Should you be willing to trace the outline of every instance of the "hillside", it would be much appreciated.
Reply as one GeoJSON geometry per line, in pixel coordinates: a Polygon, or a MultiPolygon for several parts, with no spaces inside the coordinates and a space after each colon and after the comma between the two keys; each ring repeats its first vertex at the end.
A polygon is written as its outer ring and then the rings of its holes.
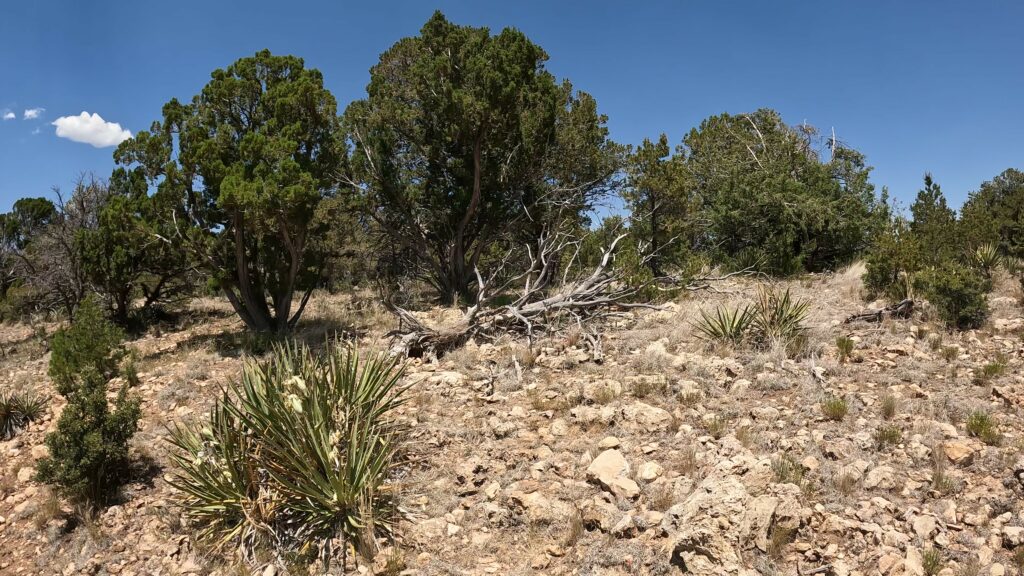
{"type": "MultiPolygon", "coordinates": [[[[473,343],[433,364],[411,359],[406,378],[411,399],[400,411],[412,459],[398,476],[403,514],[396,543],[385,543],[373,562],[348,556],[348,571],[365,574],[748,574],[988,574],[996,576],[1024,571],[1024,554],[1009,551],[1024,543],[1024,516],[1019,497],[1024,484],[1024,424],[1019,417],[1024,398],[1019,283],[1000,277],[989,299],[992,317],[981,330],[946,333],[924,308],[908,320],[844,324],[843,319],[867,306],[859,299],[861,267],[840,273],[810,276],[781,285],[810,303],[807,350],[791,359],[781,350],[711,347],[695,333],[698,310],[749,301],[757,295],[758,281],[738,279],[600,327],[603,356],[596,363],[581,334],[571,330],[535,344],[532,353],[521,340],[473,343]],[[850,358],[841,359],[835,341],[845,335],[855,343],[850,358]],[[989,414],[993,428],[985,432],[981,414],[989,414]]],[[[0,574],[218,574],[247,573],[199,543],[174,505],[167,425],[199,418],[241,367],[242,324],[221,301],[195,300],[178,326],[151,331],[128,344],[136,353],[144,415],[132,445],[136,469],[120,500],[87,526],[71,526],[71,513],[31,478],[35,462],[47,453],[42,441],[63,407],[47,376],[45,338],[57,324],[0,326],[0,380],[6,388],[34,390],[49,400],[46,416],[0,446],[0,574]]],[[[316,294],[296,335],[316,346],[335,333],[377,346],[394,322],[372,299],[316,294]]],[[[263,575],[284,573],[269,564],[263,575]]]]}

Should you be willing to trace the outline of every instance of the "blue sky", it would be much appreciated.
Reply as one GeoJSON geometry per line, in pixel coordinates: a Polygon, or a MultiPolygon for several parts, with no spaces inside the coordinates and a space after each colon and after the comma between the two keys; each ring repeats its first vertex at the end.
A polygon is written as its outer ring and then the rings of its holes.
{"type": "Polygon", "coordinates": [[[20,197],[44,195],[55,185],[67,189],[81,171],[109,175],[112,149],[75,141],[67,136],[101,145],[118,140],[120,133],[148,128],[169,98],[189,99],[204,85],[211,71],[264,48],[297,55],[322,71],[340,106],[361,96],[378,55],[400,37],[415,34],[436,7],[458,24],[519,28],[550,53],[549,69],[595,96],[616,140],[632,144],[665,131],[675,144],[707,115],[769,107],[779,110],[788,123],[809,122],[828,132],[834,126],[840,139],[865,153],[875,169],[873,181],[905,202],[913,198],[925,171],[931,171],[956,207],[979,184],[1009,167],[1024,168],[1024,48],[1021,38],[1024,3],[1012,1],[816,2],[809,1],[605,2],[601,1],[329,2],[110,1],[100,2],[33,0],[0,6],[0,211],[20,197]]]}

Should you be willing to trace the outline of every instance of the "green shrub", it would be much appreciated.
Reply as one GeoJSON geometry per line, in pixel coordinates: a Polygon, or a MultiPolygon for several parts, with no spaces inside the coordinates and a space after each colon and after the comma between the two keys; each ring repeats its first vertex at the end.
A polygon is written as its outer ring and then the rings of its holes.
{"type": "Polygon", "coordinates": [[[966,429],[969,435],[980,439],[986,444],[995,446],[1001,443],[1002,437],[994,420],[988,412],[983,410],[976,410],[969,415],[966,424],[966,429]]]}
{"type": "Polygon", "coordinates": [[[912,286],[910,279],[920,266],[920,247],[918,241],[910,231],[908,223],[901,219],[894,219],[875,240],[865,255],[866,270],[863,279],[865,290],[869,299],[883,297],[896,302],[911,296],[912,286]]]}
{"type": "Polygon", "coordinates": [[[0,440],[8,440],[27,426],[29,422],[37,420],[42,414],[45,408],[45,402],[42,398],[26,393],[12,393],[0,393],[0,440]]]}
{"type": "Polygon", "coordinates": [[[138,401],[128,397],[126,386],[122,386],[111,411],[107,398],[107,384],[112,374],[117,372],[117,360],[124,355],[119,346],[120,332],[103,317],[102,309],[93,297],[83,302],[72,325],[54,335],[50,371],[59,392],[68,400],[55,429],[46,439],[50,455],[41,460],[37,469],[37,479],[54,487],[58,493],[70,499],[82,513],[92,513],[118,487],[126,475],[128,460],[128,442],[135,432],[140,412],[138,401]]]}
{"type": "Polygon", "coordinates": [[[120,363],[126,352],[119,346],[125,337],[121,329],[106,319],[103,308],[95,297],[89,297],[82,303],[71,326],[54,334],[51,344],[52,354],[48,372],[60,395],[67,396],[78,389],[83,380],[101,380],[105,383],[118,374],[120,363]]]}
{"type": "Polygon", "coordinates": [[[835,421],[839,421],[843,420],[848,412],[848,404],[845,399],[837,397],[831,397],[822,402],[821,407],[823,414],[829,419],[835,421]]]}
{"type": "Polygon", "coordinates": [[[171,484],[179,490],[185,514],[199,525],[200,535],[218,547],[237,546],[248,552],[271,547],[282,553],[323,553],[330,558],[330,544],[336,536],[359,547],[371,545],[368,537],[390,532],[394,518],[393,486],[388,483],[399,461],[398,427],[390,418],[390,412],[403,401],[403,390],[398,383],[403,373],[394,360],[380,354],[363,360],[349,348],[332,348],[323,356],[314,355],[304,345],[279,345],[267,361],[248,361],[240,379],[213,408],[206,425],[172,428],[173,459],[178,467],[171,484]]]}
{"type": "Polygon", "coordinates": [[[882,425],[877,428],[873,434],[873,438],[877,449],[882,450],[888,446],[898,444],[902,438],[902,431],[899,427],[892,425],[882,425]]]}
{"type": "Polygon", "coordinates": [[[852,354],[854,347],[854,341],[850,338],[846,336],[841,336],[836,339],[836,344],[839,355],[840,362],[845,362],[852,354]]]}
{"type": "Polygon", "coordinates": [[[986,295],[992,288],[991,281],[977,270],[954,262],[948,262],[942,265],[922,272],[915,280],[915,287],[936,309],[948,327],[963,329],[977,328],[983,324],[989,313],[986,295]]]}

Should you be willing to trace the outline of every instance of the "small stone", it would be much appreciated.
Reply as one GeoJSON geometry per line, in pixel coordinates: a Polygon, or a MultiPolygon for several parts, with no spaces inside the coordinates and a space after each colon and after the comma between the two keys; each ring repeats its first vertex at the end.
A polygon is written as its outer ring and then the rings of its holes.
{"type": "Polygon", "coordinates": [[[806,470],[812,472],[816,471],[819,467],[819,463],[817,459],[812,456],[808,456],[801,461],[802,467],[806,470]]]}
{"type": "Polygon", "coordinates": [[[878,466],[868,472],[864,480],[864,486],[869,489],[877,487],[884,490],[891,489],[895,486],[894,475],[894,470],[888,466],[878,466]]]}
{"type": "Polygon", "coordinates": [[[663,467],[657,463],[649,461],[650,462],[645,462],[640,465],[637,470],[637,478],[646,482],[650,482],[656,479],[662,475],[664,471],[663,467]]]}
{"type": "Polygon", "coordinates": [[[1002,528],[1003,543],[1004,547],[1012,549],[1024,544],[1024,527],[1014,526],[1007,526],[1002,528]]]}
{"type": "Polygon", "coordinates": [[[598,448],[600,448],[603,450],[614,448],[618,448],[621,444],[620,440],[614,436],[609,436],[602,439],[598,444],[598,448]]]}
{"type": "Polygon", "coordinates": [[[943,450],[948,459],[953,463],[957,465],[966,465],[970,463],[974,455],[974,450],[966,440],[948,440],[943,445],[943,450]]]}
{"type": "Polygon", "coordinates": [[[22,483],[30,481],[35,473],[35,469],[32,467],[23,467],[18,471],[17,476],[17,480],[22,483]]]}
{"type": "Polygon", "coordinates": [[[936,519],[929,516],[917,516],[912,521],[912,526],[916,535],[923,540],[930,540],[938,531],[936,519]]]}

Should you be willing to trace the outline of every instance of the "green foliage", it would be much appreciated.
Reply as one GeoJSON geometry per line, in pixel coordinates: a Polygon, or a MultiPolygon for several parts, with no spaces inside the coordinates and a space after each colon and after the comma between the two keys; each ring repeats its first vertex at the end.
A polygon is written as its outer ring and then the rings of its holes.
{"type": "Polygon", "coordinates": [[[701,320],[697,322],[695,326],[704,338],[711,341],[730,344],[739,344],[744,340],[753,321],[755,312],[749,305],[742,308],[730,310],[723,307],[718,307],[712,315],[701,309],[701,320]]]}
{"type": "Polygon", "coordinates": [[[864,248],[887,214],[885,204],[878,202],[868,178],[870,171],[862,154],[831,142],[830,161],[824,162],[815,147],[817,132],[810,126],[789,127],[775,111],[764,109],[749,114],[732,115],[724,114],[706,119],[684,139],[685,166],[702,207],[701,218],[708,223],[699,244],[728,260],[741,257],[748,262],[759,262],[762,270],[776,274],[833,269],[850,260],[864,248]]]}
{"type": "Polygon", "coordinates": [[[144,299],[140,312],[147,312],[152,306],[189,292],[183,277],[188,266],[185,250],[170,240],[174,237],[173,223],[170,216],[174,211],[173,200],[165,190],[150,196],[144,171],[140,167],[130,171],[119,168],[114,171],[104,205],[97,216],[96,226],[79,230],[75,238],[75,248],[79,255],[82,268],[91,284],[112,302],[116,321],[123,325],[128,323],[133,301],[140,297],[144,299]]]}
{"type": "Polygon", "coordinates": [[[981,439],[984,443],[995,446],[1001,443],[1002,437],[994,420],[988,412],[984,410],[976,410],[971,413],[966,422],[966,429],[969,435],[981,439]]]}
{"type": "Polygon", "coordinates": [[[654,276],[662,276],[667,268],[679,268],[696,247],[699,232],[696,222],[700,207],[684,164],[685,157],[681,155],[671,156],[666,134],[662,134],[656,143],[647,139],[630,154],[627,163],[627,181],[622,193],[631,214],[630,229],[641,242],[644,252],[650,255],[647,264],[654,276]]]}
{"type": "Polygon", "coordinates": [[[607,138],[606,120],[589,94],[575,91],[567,80],[560,83],[543,67],[548,55],[518,30],[508,28],[493,36],[488,29],[454,25],[437,11],[416,36],[400,40],[380,56],[380,62],[371,69],[366,99],[349,104],[343,119],[351,149],[352,188],[394,244],[408,250],[408,267],[432,285],[444,303],[473,298],[474,268],[496,244],[530,244],[553,219],[581,220],[596,196],[607,192],[621,163],[622,149],[607,138]]]}
{"type": "Polygon", "coordinates": [[[0,440],[7,440],[11,438],[31,422],[39,419],[42,415],[46,406],[45,400],[32,394],[21,392],[0,392],[0,440]]]}
{"type": "Polygon", "coordinates": [[[931,303],[947,326],[963,330],[980,327],[988,316],[989,311],[986,295],[992,288],[991,280],[978,270],[965,266],[953,260],[920,272],[915,279],[914,288],[931,303]]]}
{"type": "Polygon", "coordinates": [[[999,253],[998,248],[995,243],[986,243],[977,247],[971,255],[972,264],[983,272],[988,276],[1004,261],[999,253]]]}
{"type": "Polygon", "coordinates": [[[308,348],[297,344],[277,347],[271,358],[261,363],[249,360],[240,379],[212,409],[209,421],[201,427],[174,427],[171,436],[177,468],[172,483],[180,492],[185,513],[200,525],[200,535],[218,547],[238,544],[249,553],[260,547],[277,547],[279,552],[321,553],[338,534],[347,542],[362,545],[364,536],[390,532],[394,515],[393,487],[388,483],[400,458],[399,430],[389,414],[404,400],[399,383],[402,373],[395,360],[379,354],[365,359],[349,348],[332,348],[323,356],[314,355],[308,348]]]}
{"type": "Polygon", "coordinates": [[[989,181],[984,182],[978,190],[970,194],[962,209],[961,226],[963,233],[963,240],[971,244],[992,243],[996,245],[1000,253],[1017,258],[1024,257],[1024,171],[1009,169],[989,181]]]}
{"type": "Polygon", "coordinates": [[[875,431],[872,436],[877,450],[882,450],[889,446],[897,445],[902,439],[902,431],[898,426],[892,425],[880,425],[875,431]]]}
{"type": "Polygon", "coordinates": [[[924,188],[918,192],[916,199],[910,208],[913,217],[910,223],[910,230],[921,247],[920,256],[922,262],[927,265],[936,265],[947,262],[960,256],[961,241],[958,235],[956,214],[948,205],[939,186],[927,172],[924,177],[924,188]]]}
{"type": "Polygon", "coordinates": [[[344,155],[339,136],[335,98],[324,88],[321,72],[306,68],[299,57],[274,55],[265,50],[212,73],[212,79],[188,105],[173,99],[163,107],[163,120],[118,147],[115,158],[125,168],[142,170],[159,195],[166,195],[183,233],[176,239],[225,295],[248,328],[261,332],[285,332],[295,325],[304,309],[301,302],[293,314],[294,293],[311,290],[318,281],[322,254],[316,253],[310,239],[321,232],[311,226],[320,201],[334,191],[338,175],[344,172],[344,155]]]}
{"type": "Polygon", "coordinates": [[[771,464],[776,483],[790,483],[800,485],[803,480],[804,472],[804,467],[791,456],[786,453],[780,456],[772,459],[771,464]]]}
{"type": "Polygon", "coordinates": [[[764,345],[769,345],[780,343],[788,347],[797,342],[803,337],[806,330],[804,323],[810,303],[805,300],[792,299],[788,288],[783,292],[766,289],[761,290],[758,300],[754,308],[754,316],[751,324],[754,340],[764,345]]]}
{"type": "Polygon", "coordinates": [[[925,576],[936,576],[943,569],[944,561],[941,551],[935,548],[930,547],[922,551],[921,556],[921,563],[925,576]]]}
{"type": "Polygon", "coordinates": [[[94,298],[88,298],[82,304],[75,321],[70,328],[58,332],[54,338],[50,372],[59,392],[66,398],[67,403],[57,423],[57,429],[45,438],[50,455],[40,461],[37,470],[37,480],[54,486],[57,491],[88,512],[100,506],[125,476],[128,462],[128,442],[135,432],[140,413],[138,400],[128,398],[127,386],[122,386],[111,411],[107,398],[107,383],[123,353],[119,348],[120,331],[104,319],[101,308],[94,298]]]}
{"type": "Polygon", "coordinates": [[[695,325],[701,336],[710,341],[732,344],[748,341],[758,346],[765,347],[780,344],[789,350],[802,343],[806,328],[803,323],[806,317],[810,302],[792,299],[788,289],[781,293],[768,289],[762,289],[755,305],[733,310],[720,307],[712,314],[701,309],[701,318],[695,325]]]}
{"type": "Polygon", "coordinates": [[[839,421],[843,420],[848,412],[848,404],[845,399],[838,397],[830,397],[821,403],[821,409],[826,418],[835,421],[839,421]]]}
{"type": "Polygon", "coordinates": [[[865,254],[866,270],[863,280],[867,296],[872,299],[883,296],[895,302],[912,297],[912,276],[920,269],[921,261],[919,240],[911,231],[909,222],[897,216],[886,225],[865,254]]]}
{"type": "Polygon", "coordinates": [[[850,357],[854,349],[854,341],[850,338],[846,336],[839,336],[836,340],[836,344],[839,355],[840,362],[846,362],[850,357]]]}
{"type": "Polygon", "coordinates": [[[75,393],[79,388],[83,380],[101,380],[105,382],[117,375],[120,362],[124,356],[124,352],[119,346],[125,337],[121,329],[107,321],[102,308],[95,298],[88,298],[80,308],[75,320],[68,328],[57,331],[52,338],[50,345],[52,351],[48,372],[58,392],[66,397],[75,393]]]}

